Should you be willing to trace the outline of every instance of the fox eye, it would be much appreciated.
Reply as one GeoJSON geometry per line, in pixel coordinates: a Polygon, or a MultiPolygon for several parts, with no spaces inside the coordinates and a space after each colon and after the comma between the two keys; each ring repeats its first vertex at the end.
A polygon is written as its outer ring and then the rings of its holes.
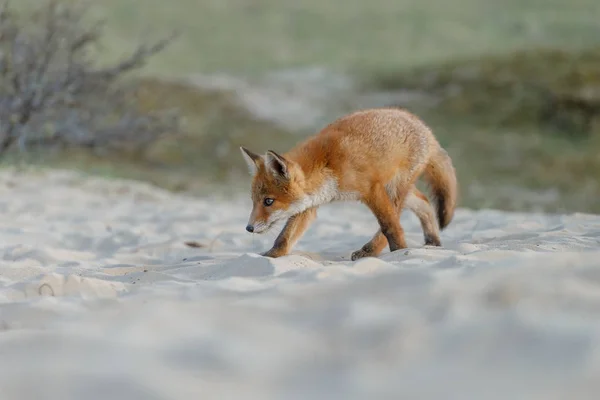
{"type": "Polygon", "coordinates": [[[274,199],[270,198],[265,198],[263,203],[264,203],[265,207],[266,205],[267,207],[272,205],[274,201],[274,199]]]}

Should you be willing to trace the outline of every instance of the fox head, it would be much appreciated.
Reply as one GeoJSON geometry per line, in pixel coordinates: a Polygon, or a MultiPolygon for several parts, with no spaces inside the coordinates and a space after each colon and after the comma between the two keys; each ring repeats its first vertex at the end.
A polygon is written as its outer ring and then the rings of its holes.
{"type": "Polygon", "coordinates": [[[304,174],[297,163],[284,157],[272,150],[267,151],[263,156],[256,154],[243,147],[239,147],[248,166],[252,179],[251,197],[253,205],[246,229],[250,233],[263,233],[267,231],[276,223],[288,218],[297,213],[303,211],[302,205],[304,180],[304,174]]]}

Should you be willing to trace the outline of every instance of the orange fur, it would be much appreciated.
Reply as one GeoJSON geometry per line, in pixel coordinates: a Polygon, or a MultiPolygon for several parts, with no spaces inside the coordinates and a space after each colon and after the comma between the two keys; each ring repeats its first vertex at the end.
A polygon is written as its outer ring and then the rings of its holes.
{"type": "Polygon", "coordinates": [[[242,147],[242,152],[252,175],[252,194],[253,206],[247,229],[261,234],[283,219],[288,221],[272,247],[265,255],[275,257],[288,254],[315,217],[318,206],[334,201],[357,200],[369,207],[378,221],[380,229],[370,242],[352,254],[352,259],[378,255],[388,244],[391,252],[406,247],[400,216],[403,209],[408,208],[418,216],[424,231],[426,244],[440,246],[439,231],[451,222],[456,204],[457,182],[451,159],[438,142],[427,125],[414,115],[402,109],[383,108],[358,111],[340,118],[283,155],[270,150],[262,157],[242,147]],[[425,196],[413,186],[422,174],[428,181],[435,199],[436,213],[425,196]]]}

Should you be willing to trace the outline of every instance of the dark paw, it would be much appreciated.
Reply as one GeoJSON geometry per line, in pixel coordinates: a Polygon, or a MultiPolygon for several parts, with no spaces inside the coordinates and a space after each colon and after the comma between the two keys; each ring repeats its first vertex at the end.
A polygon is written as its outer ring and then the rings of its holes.
{"type": "Polygon", "coordinates": [[[279,251],[270,250],[262,253],[259,254],[264,257],[277,258],[285,255],[285,254],[279,251]]]}
{"type": "Polygon", "coordinates": [[[371,256],[372,255],[368,252],[362,249],[361,249],[352,253],[351,258],[352,261],[355,261],[359,259],[371,256]]]}
{"type": "Polygon", "coordinates": [[[428,246],[434,246],[441,247],[441,242],[439,238],[434,236],[425,235],[425,245],[428,246]]]}

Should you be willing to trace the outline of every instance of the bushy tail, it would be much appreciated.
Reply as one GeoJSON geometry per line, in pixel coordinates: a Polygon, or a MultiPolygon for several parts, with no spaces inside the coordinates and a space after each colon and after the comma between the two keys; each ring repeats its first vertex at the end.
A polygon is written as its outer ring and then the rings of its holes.
{"type": "Polygon", "coordinates": [[[424,172],[424,176],[429,184],[436,208],[439,228],[444,229],[451,221],[454,215],[457,199],[457,193],[458,189],[455,171],[452,161],[445,149],[440,146],[432,156],[424,172]]]}

